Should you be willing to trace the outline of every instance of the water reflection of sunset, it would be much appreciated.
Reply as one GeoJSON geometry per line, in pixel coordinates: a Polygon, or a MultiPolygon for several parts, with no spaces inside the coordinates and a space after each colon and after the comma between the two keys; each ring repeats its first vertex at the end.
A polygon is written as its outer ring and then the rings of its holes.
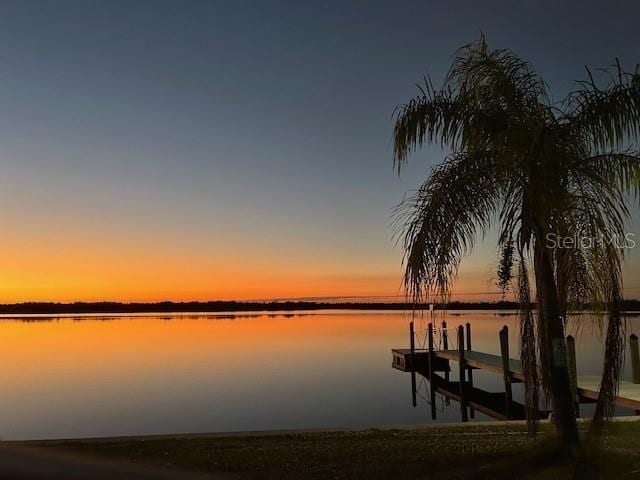
{"type": "MultiPolygon", "coordinates": [[[[425,409],[411,409],[407,377],[391,368],[390,348],[408,346],[408,323],[412,315],[401,312],[325,312],[213,315],[133,315],[129,317],[62,317],[24,321],[7,318],[0,320],[0,341],[3,351],[0,373],[5,391],[0,398],[0,434],[5,438],[30,438],[184,432],[426,422],[425,409]]],[[[499,354],[498,332],[502,325],[509,325],[514,357],[518,357],[517,317],[493,312],[434,314],[437,328],[444,317],[451,329],[471,321],[475,349],[499,354]]],[[[596,373],[601,363],[600,340],[584,327],[576,345],[584,374],[596,373]]],[[[490,389],[500,380],[495,375],[477,376],[490,389]]],[[[457,411],[439,413],[439,419],[457,420],[457,411]]],[[[428,313],[415,323],[420,327],[432,319],[428,313]]]]}

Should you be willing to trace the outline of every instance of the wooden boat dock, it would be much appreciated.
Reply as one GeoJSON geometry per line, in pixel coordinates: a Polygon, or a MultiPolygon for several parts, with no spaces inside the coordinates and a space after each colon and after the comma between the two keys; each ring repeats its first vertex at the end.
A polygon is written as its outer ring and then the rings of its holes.
{"type": "MultiPolygon", "coordinates": [[[[392,368],[412,373],[412,394],[414,407],[416,403],[416,384],[415,375],[420,374],[430,382],[430,388],[432,416],[435,420],[435,392],[460,403],[462,420],[466,421],[470,412],[478,411],[499,420],[526,418],[525,406],[513,400],[511,384],[524,381],[524,374],[521,361],[509,357],[508,329],[505,325],[499,334],[501,355],[495,355],[471,349],[471,327],[469,323],[457,329],[457,349],[449,349],[446,322],[442,322],[442,349],[434,349],[434,329],[431,323],[428,327],[428,344],[426,349],[415,349],[413,323],[410,326],[410,349],[392,349],[392,368]],[[504,392],[489,392],[473,387],[473,370],[480,370],[495,373],[504,379],[504,392]],[[458,380],[453,382],[449,380],[452,364],[457,364],[458,380]]],[[[576,405],[595,402],[598,397],[600,378],[595,376],[578,376],[575,355],[575,341],[570,335],[567,339],[567,358],[576,405]]],[[[629,342],[633,369],[633,381],[620,381],[615,402],[617,406],[626,407],[640,414],[640,359],[637,336],[631,335],[629,342]]],[[[547,416],[549,412],[543,411],[538,413],[542,419],[547,416]]]]}

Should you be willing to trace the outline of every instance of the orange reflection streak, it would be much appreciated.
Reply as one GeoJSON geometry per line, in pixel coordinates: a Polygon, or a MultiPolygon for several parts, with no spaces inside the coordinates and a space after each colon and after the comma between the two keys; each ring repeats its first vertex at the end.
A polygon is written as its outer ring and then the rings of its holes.
{"type": "MultiPolygon", "coordinates": [[[[403,346],[408,343],[407,328],[410,315],[400,313],[334,314],[328,313],[286,317],[277,315],[240,316],[234,319],[197,318],[189,317],[166,320],[155,318],[124,318],[100,321],[63,319],[28,323],[4,319],[0,324],[0,341],[3,353],[0,371],[7,392],[23,392],[32,388],[52,391],[61,386],[66,389],[83,386],[99,380],[131,384],[162,380],[163,376],[191,378],[214,376],[224,383],[233,383],[233,376],[242,372],[248,374],[265,373],[277,363],[290,370],[315,369],[320,361],[325,369],[341,369],[345,361],[353,365],[365,360],[351,353],[362,349],[375,351],[377,355],[385,355],[391,346],[403,346]]],[[[475,339],[488,338],[487,349],[496,349],[498,328],[503,322],[514,328],[514,317],[501,318],[479,312],[473,325],[475,339]]],[[[467,321],[469,317],[447,316],[452,333],[458,324],[467,321]]],[[[416,325],[425,326],[431,316],[426,315],[423,323],[416,321],[416,325]]],[[[433,322],[439,327],[442,316],[436,315],[433,322]]]]}
{"type": "Polygon", "coordinates": [[[234,415],[251,415],[253,401],[259,402],[261,393],[274,398],[282,388],[292,390],[297,385],[334,384],[336,393],[355,371],[367,371],[387,364],[389,342],[399,345],[406,329],[406,320],[401,313],[325,313],[289,317],[277,314],[238,316],[231,319],[218,316],[128,317],[107,320],[62,318],[49,321],[0,320],[0,343],[3,347],[0,369],[4,392],[0,404],[4,419],[3,436],[41,438],[48,435],[84,435],[97,433],[144,432],[175,428],[216,429],[222,420],[216,420],[217,410],[232,411],[234,415]],[[242,408],[228,410],[227,402],[244,401],[242,408]],[[199,423],[210,400],[209,423],[199,423]],[[200,409],[200,416],[192,417],[184,408],[200,409]]]}
{"type": "Polygon", "coordinates": [[[3,361],[0,365],[3,382],[9,389],[16,388],[27,378],[47,383],[64,382],[83,382],[87,375],[110,378],[116,376],[140,377],[162,368],[170,370],[210,370],[222,375],[252,365],[256,366],[273,358],[305,352],[306,356],[331,358],[330,349],[335,349],[336,345],[350,346],[379,337],[383,341],[404,330],[402,315],[350,315],[348,323],[338,315],[325,314],[294,317],[240,317],[233,320],[208,318],[160,320],[156,318],[117,319],[104,321],[63,319],[54,321],[32,323],[4,320],[0,325],[0,341],[3,346],[3,361]]]}

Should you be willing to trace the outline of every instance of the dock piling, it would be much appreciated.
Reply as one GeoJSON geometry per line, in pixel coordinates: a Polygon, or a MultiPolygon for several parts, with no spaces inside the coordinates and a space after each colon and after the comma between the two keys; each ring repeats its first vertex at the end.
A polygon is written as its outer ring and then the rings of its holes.
{"type": "Polygon", "coordinates": [[[462,422],[468,422],[467,409],[467,401],[465,391],[465,376],[466,366],[464,344],[464,328],[461,324],[458,328],[458,341],[459,363],[459,375],[460,397],[461,412],[462,422]]]}
{"type": "Polygon", "coordinates": [[[432,323],[428,323],[428,369],[429,375],[431,378],[433,374],[434,352],[433,329],[432,323]]]}
{"type": "Polygon", "coordinates": [[[417,386],[416,375],[415,371],[411,371],[411,379],[412,399],[412,406],[415,408],[417,405],[417,386]]]}
{"type": "Polygon", "coordinates": [[[509,353],[508,327],[504,325],[499,334],[501,352],[503,375],[505,387],[505,417],[509,420],[511,411],[512,397],[512,391],[510,370],[509,353]]]}
{"type": "MultiPolygon", "coordinates": [[[[471,339],[471,325],[468,321],[466,324],[466,350],[470,351],[472,350],[471,339]]],[[[472,392],[473,388],[473,369],[469,366],[467,369],[468,381],[469,388],[472,392]]],[[[472,419],[475,418],[475,410],[472,408],[470,408],[469,411],[470,416],[472,419]]]]}
{"type": "Polygon", "coordinates": [[[442,321],[442,336],[443,350],[448,350],[448,340],[447,323],[446,321],[442,321]]]}
{"type": "Polygon", "coordinates": [[[414,323],[412,320],[409,325],[410,335],[410,342],[411,364],[411,382],[412,402],[412,406],[415,408],[417,405],[417,390],[416,385],[415,362],[415,352],[414,323]]]}
{"type": "Polygon", "coordinates": [[[575,345],[575,340],[573,336],[569,335],[566,338],[567,347],[567,351],[569,371],[571,390],[572,397],[575,403],[576,412],[576,416],[579,416],[579,402],[577,396],[577,365],[575,345]]]}
{"type": "Polygon", "coordinates": [[[430,388],[430,392],[431,414],[432,420],[436,420],[436,401],[435,394],[436,388],[434,384],[435,381],[433,365],[434,363],[434,347],[433,324],[429,322],[428,326],[428,330],[429,368],[430,388]]]}
{"type": "MultiPolygon", "coordinates": [[[[409,325],[410,333],[410,346],[412,364],[415,354],[415,340],[414,323],[412,320],[409,325]]],[[[411,365],[414,366],[416,365],[411,365]]]]}
{"type": "MultiPolygon", "coordinates": [[[[447,321],[442,321],[442,340],[443,350],[447,350],[449,349],[448,340],[447,321]]],[[[449,369],[445,370],[445,381],[449,382],[450,378],[449,373],[449,369]]]]}
{"type": "Polygon", "coordinates": [[[631,358],[632,364],[632,380],[634,384],[640,384],[640,356],[638,340],[638,336],[634,334],[631,334],[629,343],[630,343],[631,358]]]}

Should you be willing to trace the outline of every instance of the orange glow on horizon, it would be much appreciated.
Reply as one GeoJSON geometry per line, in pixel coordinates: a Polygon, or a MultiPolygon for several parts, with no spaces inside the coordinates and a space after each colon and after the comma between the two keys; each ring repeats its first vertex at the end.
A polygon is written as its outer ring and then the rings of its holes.
{"type": "MultiPolygon", "coordinates": [[[[116,301],[131,302],[237,300],[256,300],[337,297],[387,297],[391,299],[402,294],[402,271],[398,254],[376,257],[376,262],[370,261],[371,251],[360,254],[349,252],[342,253],[305,251],[298,248],[282,249],[260,244],[252,245],[246,240],[221,239],[217,244],[184,247],[180,238],[169,237],[161,241],[149,235],[130,236],[120,231],[88,232],[83,230],[62,235],[37,236],[33,231],[3,231],[3,249],[0,253],[0,304],[34,301],[72,302],[116,301]]],[[[453,300],[498,300],[496,296],[481,293],[496,290],[491,281],[491,270],[471,262],[461,272],[454,291],[453,300]]]]}
{"type": "MultiPolygon", "coordinates": [[[[257,272],[244,278],[223,273],[174,270],[163,268],[155,271],[129,272],[122,274],[116,271],[84,276],[76,273],[54,272],[42,276],[34,273],[10,272],[3,268],[0,273],[3,279],[0,283],[0,303],[15,303],[31,301],[52,301],[57,302],[94,301],[150,302],[166,301],[252,300],[369,297],[392,301],[402,301],[401,276],[388,274],[323,275],[285,273],[265,273],[257,272]]],[[[459,282],[451,300],[469,301],[488,300],[499,300],[498,296],[482,294],[487,291],[486,282],[459,282]]]]}

